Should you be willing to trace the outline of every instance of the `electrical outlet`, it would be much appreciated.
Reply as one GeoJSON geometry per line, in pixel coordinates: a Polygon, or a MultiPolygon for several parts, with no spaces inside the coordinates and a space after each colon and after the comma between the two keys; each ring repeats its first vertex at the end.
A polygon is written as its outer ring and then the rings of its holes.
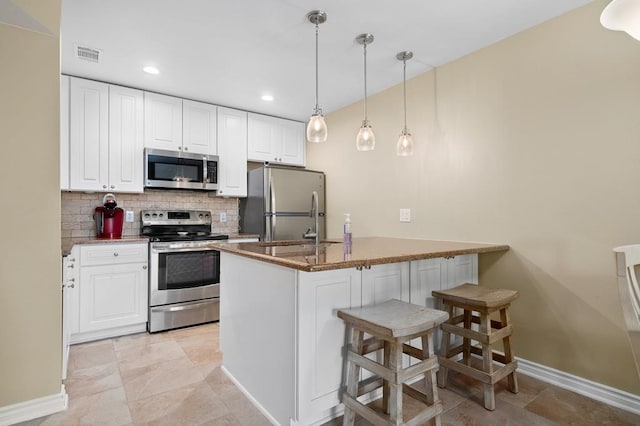
{"type": "Polygon", "coordinates": [[[128,222],[134,222],[134,211],[126,211],[125,216],[125,221],[128,222]]]}
{"type": "Polygon", "coordinates": [[[220,222],[226,222],[227,218],[226,212],[220,212],[220,222]]]}
{"type": "Polygon", "coordinates": [[[411,222],[411,210],[409,209],[400,209],[400,222],[411,222]]]}

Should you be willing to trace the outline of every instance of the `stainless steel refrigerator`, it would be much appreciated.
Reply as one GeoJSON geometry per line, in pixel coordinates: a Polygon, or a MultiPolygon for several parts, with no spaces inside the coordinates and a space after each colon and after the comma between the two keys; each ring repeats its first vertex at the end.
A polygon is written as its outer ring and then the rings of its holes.
{"type": "Polygon", "coordinates": [[[325,226],[325,176],[323,172],[269,165],[265,165],[248,172],[248,197],[240,200],[240,232],[245,233],[253,233],[260,234],[260,238],[265,241],[288,240],[301,240],[304,234],[315,231],[315,219],[312,213],[313,209],[312,195],[315,191],[318,195],[318,234],[320,239],[324,239],[326,235],[325,226]]]}

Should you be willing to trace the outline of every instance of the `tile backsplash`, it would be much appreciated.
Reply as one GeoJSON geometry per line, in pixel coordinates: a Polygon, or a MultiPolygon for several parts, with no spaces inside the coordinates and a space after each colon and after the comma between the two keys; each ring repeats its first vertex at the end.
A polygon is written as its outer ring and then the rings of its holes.
{"type": "MultiPolygon", "coordinates": [[[[181,209],[208,210],[212,212],[213,222],[211,231],[215,233],[234,234],[239,231],[239,200],[235,198],[227,198],[217,197],[212,193],[203,191],[146,189],[143,194],[115,194],[118,206],[125,210],[134,212],[134,222],[125,222],[123,228],[123,236],[139,236],[141,228],[141,218],[140,214],[141,210],[158,209],[170,210],[181,209]],[[226,222],[220,222],[220,216],[222,212],[226,213],[226,222]]],[[[95,237],[96,231],[93,215],[95,207],[102,205],[103,193],[61,192],[62,215],[61,220],[61,230],[63,238],[78,238],[95,237]]]]}

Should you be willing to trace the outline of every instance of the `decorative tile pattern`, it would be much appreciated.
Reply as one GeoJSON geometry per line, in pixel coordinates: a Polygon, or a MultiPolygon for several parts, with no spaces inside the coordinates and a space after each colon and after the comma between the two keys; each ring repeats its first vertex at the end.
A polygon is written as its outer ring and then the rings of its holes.
{"type": "MultiPolygon", "coordinates": [[[[222,354],[219,350],[219,323],[215,323],[154,334],[144,333],[71,346],[68,377],[65,384],[69,397],[69,410],[21,424],[30,426],[45,425],[146,425],[269,426],[269,422],[225,375],[221,369],[222,354]]],[[[519,394],[511,394],[502,383],[496,386],[496,409],[492,411],[484,410],[481,383],[450,371],[447,389],[438,389],[445,408],[441,418],[443,425],[482,425],[639,425],[640,416],[613,407],[519,374],[519,394]]],[[[420,410],[421,404],[405,396],[404,409],[409,415],[420,410]]],[[[342,425],[341,416],[324,425],[342,425]]],[[[379,400],[371,403],[375,410],[383,411],[379,400]]],[[[357,418],[356,426],[369,425],[363,418],[357,418]]]]}

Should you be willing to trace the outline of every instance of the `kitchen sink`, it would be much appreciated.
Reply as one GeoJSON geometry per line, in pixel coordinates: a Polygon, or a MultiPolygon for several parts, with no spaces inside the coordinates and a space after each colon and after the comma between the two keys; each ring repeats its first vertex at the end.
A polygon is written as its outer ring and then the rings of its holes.
{"type": "Polygon", "coordinates": [[[342,243],[341,241],[325,240],[322,241],[317,245],[313,243],[309,240],[286,240],[282,241],[263,241],[252,243],[260,247],[267,247],[290,246],[296,246],[300,248],[306,249],[313,248],[324,248],[329,246],[333,244],[342,243]]]}

